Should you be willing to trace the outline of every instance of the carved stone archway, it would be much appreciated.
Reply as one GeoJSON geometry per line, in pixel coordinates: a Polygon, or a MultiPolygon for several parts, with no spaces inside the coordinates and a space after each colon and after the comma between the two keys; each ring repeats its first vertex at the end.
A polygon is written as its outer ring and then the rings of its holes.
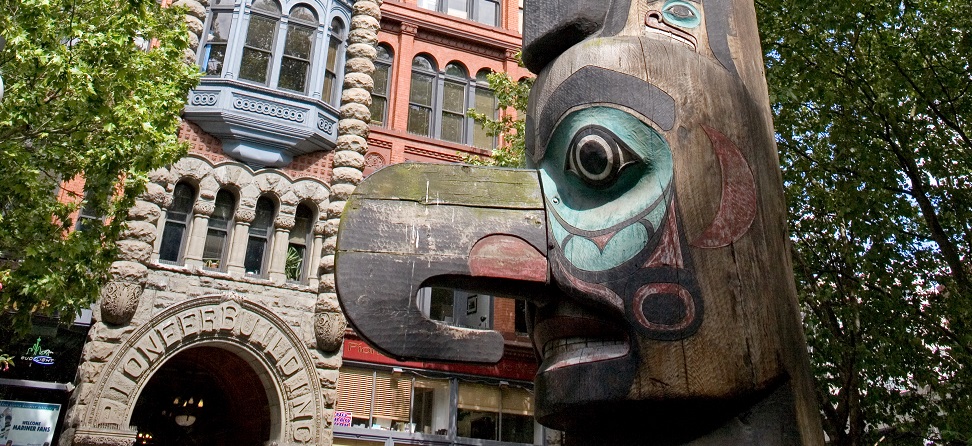
{"type": "Polygon", "coordinates": [[[271,408],[271,443],[281,446],[291,444],[324,444],[322,427],[326,425],[322,392],[314,363],[302,341],[285,322],[269,310],[234,294],[195,298],[170,307],[136,329],[107,364],[73,439],[74,445],[132,445],[136,434],[128,428],[136,401],[153,374],[171,357],[189,348],[205,345],[226,348],[250,363],[267,384],[268,397],[271,408]]]}

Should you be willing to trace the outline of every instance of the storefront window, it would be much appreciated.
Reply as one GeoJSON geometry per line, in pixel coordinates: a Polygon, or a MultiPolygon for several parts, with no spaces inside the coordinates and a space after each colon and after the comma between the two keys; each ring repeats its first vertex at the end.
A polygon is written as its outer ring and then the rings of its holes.
{"type": "Polygon", "coordinates": [[[492,315],[493,300],[492,296],[472,293],[444,288],[423,288],[418,291],[418,305],[424,315],[430,319],[442,322],[453,326],[485,330],[492,329],[493,323],[492,315]]]}

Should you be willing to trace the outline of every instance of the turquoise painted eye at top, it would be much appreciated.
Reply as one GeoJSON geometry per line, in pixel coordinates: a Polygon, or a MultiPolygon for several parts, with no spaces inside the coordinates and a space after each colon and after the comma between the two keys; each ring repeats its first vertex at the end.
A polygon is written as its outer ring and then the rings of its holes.
{"type": "Polygon", "coordinates": [[[695,6],[687,2],[679,0],[674,0],[666,3],[662,11],[665,21],[672,25],[684,28],[694,28],[700,25],[701,19],[700,13],[695,6]]]}

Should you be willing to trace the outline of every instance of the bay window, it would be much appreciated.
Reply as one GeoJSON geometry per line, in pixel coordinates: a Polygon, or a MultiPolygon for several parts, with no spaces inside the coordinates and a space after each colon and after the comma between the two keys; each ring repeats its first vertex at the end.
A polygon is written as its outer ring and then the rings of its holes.
{"type": "Polygon", "coordinates": [[[280,4],[273,0],[254,0],[251,9],[252,13],[250,17],[243,50],[239,78],[267,85],[270,79],[270,69],[276,36],[277,25],[281,12],[280,4]]]}
{"type": "Polygon", "coordinates": [[[345,29],[344,23],[340,20],[336,18],[331,21],[331,26],[327,52],[327,61],[325,65],[324,82],[322,89],[322,99],[332,105],[339,106],[340,96],[340,84],[337,82],[340,54],[343,44],[345,29]]]}
{"type": "Polygon", "coordinates": [[[206,37],[206,44],[203,48],[202,68],[206,76],[218,76],[222,75],[227,52],[229,38],[232,25],[234,0],[216,0],[211,7],[212,11],[209,28],[206,37]]]}
{"type": "Polygon", "coordinates": [[[310,74],[311,62],[313,55],[314,31],[318,21],[316,15],[313,10],[306,6],[298,5],[291,10],[287,27],[284,51],[281,59],[278,86],[283,89],[295,91],[301,93],[307,93],[307,81],[310,74]]]}

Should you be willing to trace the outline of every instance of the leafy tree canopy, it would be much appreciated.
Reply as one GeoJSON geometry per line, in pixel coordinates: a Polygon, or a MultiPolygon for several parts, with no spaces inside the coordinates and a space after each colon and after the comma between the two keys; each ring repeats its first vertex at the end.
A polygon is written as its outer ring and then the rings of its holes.
{"type": "Polygon", "coordinates": [[[788,202],[796,273],[827,435],[836,445],[913,444],[968,444],[972,439],[972,293],[969,258],[972,236],[972,6],[968,0],[842,0],[827,2],[803,0],[757,0],[788,202]]]}
{"type": "Polygon", "coordinates": [[[0,33],[7,43],[0,53],[0,71],[6,87],[0,111],[0,310],[13,311],[17,326],[26,329],[34,312],[72,317],[95,300],[117,253],[114,243],[122,230],[126,213],[144,187],[147,172],[173,162],[186,151],[177,140],[178,117],[186,97],[197,78],[196,70],[184,62],[189,39],[181,9],[163,9],[153,0],[0,0],[0,33]],[[72,217],[83,201],[85,206],[104,219],[104,224],[88,224],[83,231],[72,231],[72,217]],[[61,182],[84,177],[83,191],[60,189],[61,182]],[[58,201],[58,195],[66,195],[68,203],[58,201]]]}
{"type": "MultiPolygon", "coordinates": [[[[485,165],[503,167],[525,167],[525,120],[529,94],[535,78],[525,78],[518,81],[513,80],[507,73],[492,73],[487,76],[489,87],[496,95],[498,110],[507,110],[497,120],[474,109],[469,109],[468,113],[478,124],[483,125],[488,135],[493,137],[502,136],[501,144],[493,151],[490,158],[482,158],[475,156],[463,156],[463,162],[476,165],[485,165]]],[[[523,67],[520,53],[516,53],[516,59],[519,65],[523,67]]]]}

